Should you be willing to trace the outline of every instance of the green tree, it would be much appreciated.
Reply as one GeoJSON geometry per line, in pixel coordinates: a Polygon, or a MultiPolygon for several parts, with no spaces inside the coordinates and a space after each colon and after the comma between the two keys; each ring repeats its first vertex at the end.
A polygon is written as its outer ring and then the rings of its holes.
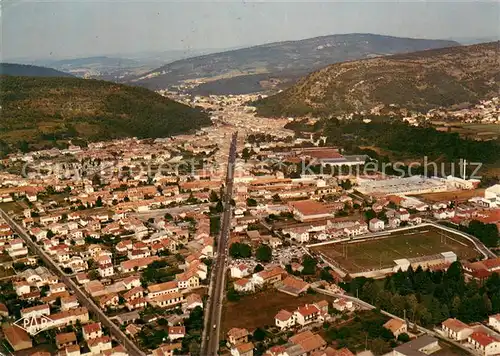
{"type": "Polygon", "coordinates": [[[270,262],[272,259],[272,250],[270,246],[263,244],[262,244],[257,248],[256,253],[256,259],[260,262],[270,262]]]}
{"type": "Polygon", "coordinates": [[[219,201],[219,197],[215,191],[213,190],[211,190],[209,199],[211,203],[212,202],[217,202],[219,201]]]}
{"type": "Polygon", "coordinates": [[[264,270],[264,268],[261,264],[257,264],[254,269],[253,272],[253,273],[257,273],[264,270]]]}
{"type": "Polygon", "coordinates": [[[239,294],[234,288],[230,287],[227,292],[227,300],[231,302],[234,302],[240,300],[240,296],[239,294]]]}
{"type": "Polygon", "coordinates": [[[334,279],[330,272],[331,268],[327,267],[324,267],[320,272],[320,278],[328,282],[333,282],[334,280],[334,279]]]}
{"type": "Polygon", "coordinates": [[[317,261],[316,259],[306,254],[303,258],[302,265],[304,267],[301,273],[304,275],[312,275],[316,273],[316,269],[317,261]]]}
{"type": "Polygon", "coordinates": [[[262,341],[266,338],[266,334],[265,330],[264,330],[260,328],[256,328],[253,334],[253,337],[252,337],[254,341],[262,341]]]}
{"type": "Polygon", "coordinates": [[[231,244],[229,249],[229,253],[232,258],[238,259],[243,258],[247,258],[251,257],[252,251],[250,246],[246,244],[237,242],[231,244]]]}
{"type": "Polygon", "coordinates": [[[258,204],[256,200],[252,198],[248,198],[247,201],[247,206],[252,207],[256,207],[258,204]]]}

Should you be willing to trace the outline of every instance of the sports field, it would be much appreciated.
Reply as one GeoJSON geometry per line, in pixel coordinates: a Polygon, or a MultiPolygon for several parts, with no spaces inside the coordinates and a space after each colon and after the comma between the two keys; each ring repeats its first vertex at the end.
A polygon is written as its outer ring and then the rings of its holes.
{"type": "Polygon", "coordinates": [[[455,252],[460,260],[473,258],[480,255],[469,241],[462,237],[430,226],[426,226],[408,230],[401,231],[389,234],[388,237],[372,239],[361,242],[343,243],[331,244],[311,248],[315,252],[321,253],[327,260],[340,267],[348,273],[355,273],[386,268],[393,267],[395,259],[410,258],[431,255],[449,251],[455,252]]]}

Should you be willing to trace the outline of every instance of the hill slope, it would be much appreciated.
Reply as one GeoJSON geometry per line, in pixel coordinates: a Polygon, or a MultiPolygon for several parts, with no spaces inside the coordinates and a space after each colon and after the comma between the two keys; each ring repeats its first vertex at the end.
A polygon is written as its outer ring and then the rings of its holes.
{"type": "Polygon", "coordinates": [[[438,107],[448,107],[456,104],[476,102],[480,99],[497,96],[499,91],[500,72],[498,68],[500,55],[499,42],[476,45],[439,49],[400,55],[334,64],[307,76],[285,91],[257,102],[258,112],[264,116],[316,114],[337,114],[370,109],[379,104],[396,104],[409,109],[424,111],[438,107]]]}
{"type": "Polygon", "coordinates": [[[415,39],[376,35],[372,34],[345,34],[319,37],[296,41],[279,42],[212,54],[185,59],[173,62],[148,73],[131,81],[139,85],[154,89],[161,89],[184,80],[199,78],[205,78],[220,79],[250,74],[277,73],[305,74],[330,64],[345,61],[429,49],[455,46],[459,43],[452,41],[415,39]]]}
{"type": "Polygon", "coordinates": [[[145,138],[165,137],[210,124],[209,116],[203,112],[168,99],[146,89],[101,81],[75,78],[46,78],[2,76],[0,80],[1,89],[0,100],[2,107],[2,119],[0,123],[0,139],[14,147],[23,141],[23,148],[26,149],[26,141],[34,147],[53,146],[59,142],[74,138],[86,140],[97,140],[130,136],[145,138]]]}
{"type": "Polygon", "coordinates": [[[73,77],[71,74],[59,71],[51,68],[29,65],[10,63],[0,63],[0,75],[23,76],[49,77],[73,77]]]}

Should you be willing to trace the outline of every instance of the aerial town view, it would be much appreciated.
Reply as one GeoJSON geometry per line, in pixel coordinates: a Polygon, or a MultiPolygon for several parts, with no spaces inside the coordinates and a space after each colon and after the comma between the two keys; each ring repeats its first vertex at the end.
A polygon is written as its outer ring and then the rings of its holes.
{"type": "Polygon", "coordinates": [[[2,38],[0,72],[0,356],[144,356],[430,356],[500,356],[500,2],[336,2],[205,1],[193,2],[116,1],[98,2],[72,1],[39,2],[6,0],[1,5],[2,38]]]}

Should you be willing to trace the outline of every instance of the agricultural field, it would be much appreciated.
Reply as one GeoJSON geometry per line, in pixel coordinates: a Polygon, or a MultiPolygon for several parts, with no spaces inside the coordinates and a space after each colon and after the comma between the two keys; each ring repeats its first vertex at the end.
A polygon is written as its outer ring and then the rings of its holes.
{"type": "Polygon", "coordinates": [[[436,202],[449,201],[454,201],[463,202],[468,200],[473,197],[484,196],[485,189],[476,189],[472,190],[461,190],[441,192],[429,193],[417,195],[414,196],[416,197],[430,203],[436,202]]]}
{"type": "Polygon", "coordinates": [[[455,132],[459,134],[463,137],[480,140],[489,140],[498,138],[500,134],[500,125],[496,124],[467,123],[453,123],[435,122],[436,128],[441,131],[455,132]]]}
{"type": "Polygon", "coordinates": [[[366,240],[361,242],[341,243],[320,246],[311,248],[314,252],[321,253],[326,259],[340,267],[348,273],[355,273],[393,267],[395,259],[411,258],[436,254],[449,251],[455,252],[460,260],[475,258],[479,256],[479,252],[475,250],[472,243],[460,236],[428,226],[387,234],[388,237],[366,240]]]}
{"type": "Polygon", "coordinates": [[[275,324],[274,317],[282,308],[292,312],[298,307],[310,303],[316,302],[322,300],[333,301],[330,297],[320,294],[306,294],[302,296],[296,297],[280,292],[274,289],[269,289],[253,294],[242,296],[240,300],[236,302],[228,302],[224,304],[221,323],[222,324],[221,335],[225,338],[227,332],[234,327],[245,328],[252,330],[258,327],[271,326],[275,324]]]}

